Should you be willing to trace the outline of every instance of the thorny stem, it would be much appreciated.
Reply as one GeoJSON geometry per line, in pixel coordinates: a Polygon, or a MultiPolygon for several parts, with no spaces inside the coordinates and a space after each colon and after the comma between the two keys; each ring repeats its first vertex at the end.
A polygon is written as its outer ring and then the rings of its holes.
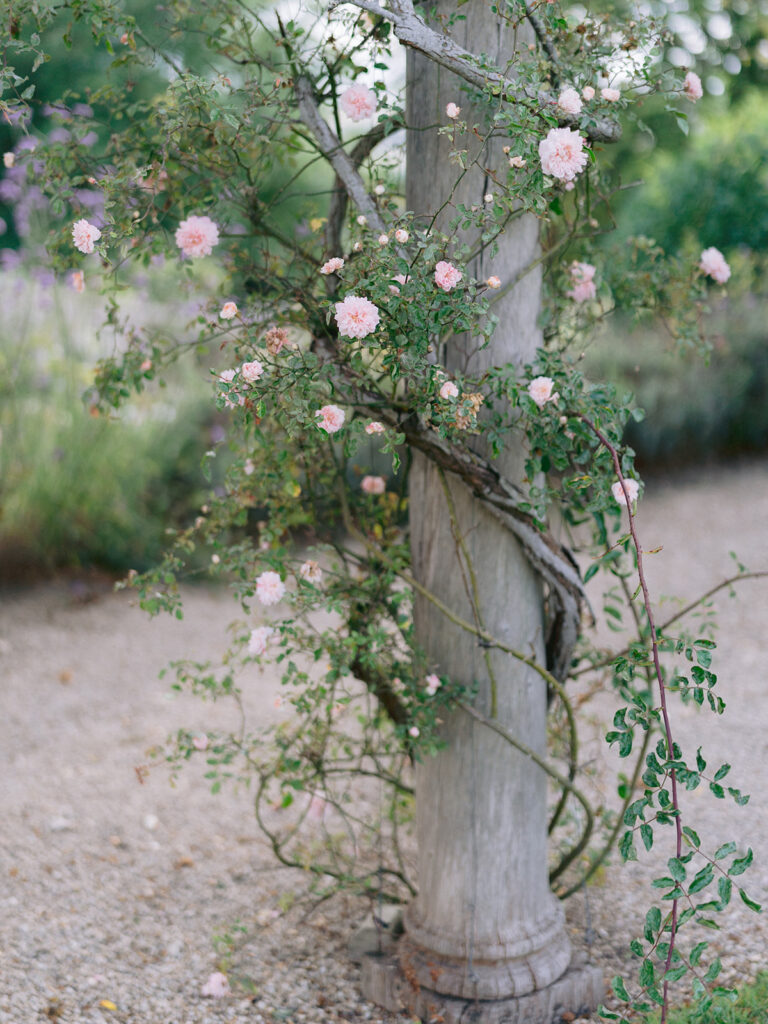
{"type": "MultiPolygon", "coordinates": [[[[666,697],[666,689],[661,669],[655,621],[643,565],[643,550],[635,527],[635,517],[617,449],[594,423],[582,414],[578,414],[579,419],[593,432],[600,442],[609,451],[626,503],[631,537],[636,554],[638,574],[650,634],[654,671],[658,685],[668,760],[674,761],[674,744],[666,697]]],[[[669,774],[671,786],[671,798],[675,821],[676,843],[676,857],[681,858],[683,839],[681,814],[678,795],[676,769],[672,767],[669,774]]],[[[675,948],[678,922],[678,897],[672,901],[669,947],[664,969],[665,975],[669,970],[675,948]]],[[[665,976],[663,987],[663,1002],[660,1024],[666,1024],[668,1005],[668,981],[665,976]]]]}

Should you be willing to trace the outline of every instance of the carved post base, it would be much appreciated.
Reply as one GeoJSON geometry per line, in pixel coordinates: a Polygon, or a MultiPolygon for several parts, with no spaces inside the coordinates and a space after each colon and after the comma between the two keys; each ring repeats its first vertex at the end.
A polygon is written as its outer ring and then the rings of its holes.
{"type": "Polygon", "coordinates": [[[498,999],[467,999],[441,995],[419,984],[408,968],[408,954],[405,950],[390,954],[366,954],[362,961],[361,988],[366,998],[392,1012],[406,1011],[426,1022],[437,1019],[447,1024],[557,1024],[594,1011],[605,996],[602,970],[575,957],[567,971],[552,984],[521,996],[498,999]]]}

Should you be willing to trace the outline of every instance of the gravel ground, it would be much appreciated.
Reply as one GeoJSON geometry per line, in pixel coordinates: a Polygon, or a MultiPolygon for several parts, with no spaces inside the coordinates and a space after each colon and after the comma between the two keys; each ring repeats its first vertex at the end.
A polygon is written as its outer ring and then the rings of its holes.
{"type": "MultiPolygon", "coordinates": [[[[276,869],[251,817],[247,793],[225,790],[213,797],[193,765],[172,789],[163,773],[154,771],[141,783],[135,769],[147,761],[146,751],[177,727],[225,728],[231,709],[170,695],[157,672],[174,657],[216,657],[236,608],[224,589],[190,589],[185,596],[185,620],[149,619],[123,594],[63,583],[0,593],[0,1023],[37,1021],[196,1024],[225,1021],[271,1022],[403,1021],[363,1001],[357,993],[357,970],[345,956],[346,937],[368,908],[350,899],[336,899],[303,922],[298,913],[274,916],[280,899],[295,883],[276,869]],[[199,988],[220,965],[227,932],[234,946],[227,963],[235,995],[221,1000],[202,999],[199,988]],[[248,938],[238,949],[238,923],[248,928],[248,938]]],[[[744,878],[756,900],[768,898],[768,790],[762,788],[768,756],[762,660],[768,581],[740,584],[736,598],[719,595],[719,686],[729,706],[723,719],[685,707],[674,712],[680,739],[687,748],[702,744],[711,763],[730,760],[735,784],[754,794],[745,810],[698,793],[685,795],[692,825],[714,845],[731,838],[755,849],[757,867],[744,878]]],[[[654,481],[642,503],[638,526],[646,549],[663,543],[664,553],[648,558],[652,591],[691,597],[731,572],[730,549],[752,568],[768,568],[768,464],[754,463],[714,473],[654,481]]],[[[589,890],[592,958],[611,975],[627,960],[629,939],[639,929],[648,901],[649,864],[646,858],[626,868],[610,867],[589,890]]],[[[749,977],[768,964],[768,926],[740,904],[726,915],[723,931],[714,935],[729,981],[749,977]]],[[[274,714],[275,679],[254,669],[253,700],[263,715],[274,714]]],[[[574,939],[583,946],[587,922],[584,897],[570,899],[568,913],[574,939]]],[[[607,701],[596,702],[593,734],[598,738],[613,711],[607,701]]],[[[583,756],[605,757],[596,737],[583,756]]]]}

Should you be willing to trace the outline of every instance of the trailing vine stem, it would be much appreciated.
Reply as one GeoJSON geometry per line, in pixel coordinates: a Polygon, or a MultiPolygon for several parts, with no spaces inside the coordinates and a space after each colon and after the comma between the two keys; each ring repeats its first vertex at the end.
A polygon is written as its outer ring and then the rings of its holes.
{"type": "MultiPolygon", "coordinates": [[[[609,452],[623,493],[627,509],[630,533],[636,556],[638,575],[650,636],[654,672],[658,686],[661,712],[668,759],[674,762],[674,743],[668,709],[666,689],[660,662],[656,625],[643,564],[643,550],[637,532],[633,507],[617,448],[594,423],[581,413],[575,414],[609,452]]],[[[678,909],[679,897],[672,900],[669,947],[665,963],[665,976],[663,984],[663,1001],[660,1024],[666,1024],[668,1008],[668,982],[666,975],[670,967],[675,948],[678,926],[678,909]]],[[[669,771],[672,807],[675,821],[676,857],[680,858],[682,854],[683,837],[681,813],[678,795],[676,768],[672,766],[669,771]]]]}

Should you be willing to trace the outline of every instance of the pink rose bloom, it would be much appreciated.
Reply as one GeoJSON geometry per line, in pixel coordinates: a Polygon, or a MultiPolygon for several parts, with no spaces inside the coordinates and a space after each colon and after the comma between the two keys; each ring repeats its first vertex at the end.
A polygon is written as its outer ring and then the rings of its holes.
{"type": "Polygon", "coordinates": [[[242,364],[240,369],[241,375],[244,381],[251,384],[260,379],[264,371],[264,367],[262,363],[256,360],[242,364]]]}
{"type": "Polygon", "coordinates": [[[439,393],[441,398],[445,399],[456,398],[459,394],[459,390],[456,384],[451,381],[446,381],[441,387],[439,393]]]}
{"type": "Polygon", "coordinates": [[[253,656],[262,656],[266,651],[268,642],[274,631],[272,627],[266,626],[261,626],[256,628],[251,632],[248,643],[248,653],[253,656]]]}
{"type": "Polygon", "coordinates": [[[255,470],[256,466],[254,462],[251,458],[247,458],[244,463],[243,468],[244,473],[248,476],[252,475],[255,470]]]}
{"type": "Polygon", "coordinates": [[[203,751],[207,749],[209,741],[207,735],[203,734],[197,734],[192,739],[192,744],[194,748],[200,751],[203,751]]]}
{"type": "Polygon", "coordinates": [[[379,323],[379,312],[377,307],[365,297],[349,295],[342,301],[335,304],[335,319],[341,336],[362,339],[375,331],[379,323]]]}
{"type": "Polygon", "coordinates": [[[175,234],[175,240],[177,245],[181,250],[183,256],[187,257],[198,258],[210,255],[213,247],[219,242],[219,232],[216,223],[207,216],[192,215],[181,222],[175,234]]]}
{"type": "Polygon", "coordinates": [[[509,161],[510,167],[521,168],[526,165],[526,161],[522,156],[517,155],[510,158],[509,161]]]}
{"type": "Polygon", "coordinates": [[[582,90],[582,96],[585,101],[589,101],[593,99],[595,95],[595,89],[591,86],[587,85],[582,90]]]}
{"type": "Polygon", "coordinates": [[[446,107],[446,116],[451,119],[457,119],[461,111],[461,108],[453,102],[449,102],[446,107]]]}
{"type": "Polygon", "coordinates": [[[703,97],[703,92],[702,84],[699,76],[694,71],[689,71],[686,75],[684,80],[683,87],[684,94],[690,101],[695,102],[703,97]]]}
{"type": "Polygon", "coordinates": [[[384,493],[386,486],[384,478],[380,476],[364,476],[361,482],[361,489],[366,493],[370,495],[380,495],[384,493]]]}
{"type": "Polygon", "coordinates": [[[549,402],[557,401],[559,395],[553,392],[554,381],[550,377],[540,376],[530,382],[527,389],[530,396],[538,407],[542,408],[549,402]]]}
{"type": "Polygon", "coordinates": [[[282,598],[286,590],[285,585],[277,572],[271,571],[265,571],[256,578],[256,595],[261,604],[268,606],[278,603],[282,598]]]}
{"type": "Polygon", "coordinates": [[[407,243],[409,239],[409,232],[402,228],[400,228],[395,231],[395,237],[397,242],[403,244],[407,243]]]}
{"type": "Polygon", "coordinates": [[[223,305],[219,315],[221,319],[230,320],[236,316],[238,312],[238,308],[235,302],[229,301],[223,305]]]}
{"type": "Polygon", "coordinates": [[[609,88],[603,88],[601,91],[601,95],[603,99],[609,102],[615,102],[620,99],[620,90],[609,88]]]}
{"type": "Polygon", "coordinates": [[[389,235],[382,233],[378,238],[378,244],[381,246],[386,246],[389,242],[389,235]]]}
{"type": "Polygon", "coordinates": [[[345,260],[338,257],[334,257],[329,260],[320,268],[319,272],[324,275],[335,273],[343,268],[345,260]]]}
{"type": "Polygon", "coordinates": [[[85,254],[90,254],[94,252],[94,242],[98,241],[101,237],[101,231],[94,225],[90,223],[85,219],[80,219],[73,224],[72,231],[72,236],[75,247],[81,252],[85,254]]]}
{"type": "Polygon", "coordinates": [[[574,88],[566,88],[560,93],[557,103],[561,110],[569,114],[575,115],[579,114],[582,108],[582,103],[578,93],[574,88]]]}
{"type": "Polygon", "coordinates": [[[420,735],[420,729],[415,725],[409,728],[408,732],[411,737],[416,738],[420,735]]]}
{"type": "Polygon", "coordinates": [[[85,281],[84,272],[80,270],[71,271],[69,278],[70,287],[78,293],[83,293],[85,289],[85,281]]]}
{"type": "Polygon", "coordinates": [[[140,365],[140,371],[147,372],[152,369],[153,365],[152,360],[148,358],[145,358],[140,365]]]}
{"type": "Polygon", "coordinates": [[[347,88],[340,98],[340,105],[344,113],[354,122],[358,122],[373,116],[377,109],[377,100],[374,92],[360,83],[356,83],[347,88]]]}
{"type": "MultiPolygon", "coordinates": [[[[639,492],[639,485],[636,480],[629,478],[625,478],[625,485],[631,504],[637,500],[639,492]]],[[[627,504],[621,481],[617,480],[611,487],[612,494],[615,500],[621,505],[627,504]]]]}
{"type": "Polygon", "coordinates": [[[218,998],[225,997],[231,994],[229,983],[226,975],[220,972],[214,972],[209,977],[207,981],[201,990],[201,994],[207,997],[218,998]]]}
{"type": "Polygon", "coordinates": [[[573,288],[565,294],[578,303],[596,298],[596,286],[593,279],[596,271],[595,267],[588,263],[574,261],[569,269],[573,284],[573,288]]]}
{"type": "Polygon", "coordinates": [[[546,174],[563,181],[569,181],[576,177],[587,165],[588,157],[584,149],[584,138],[579,133],[568,128],[552,128],[539,144],[539,152],[542,169],[546,174]]]}
{"type": "Polygon", "coordinates": [[[488,287],[492,289],[496,289],[500,288],[501,284],[501,279],[497,276],[493,275],[487,279],[486,283],[488,287]]]}
{"type": "Polygon", "coordinates": [[[434,275],[434,280],[438,287],[447,292],[453,289],[462,279],[462,273],[449,262],[440,260],[436,265],[434,275]]]}
{"type": "Polygon", "coordinates": [[[322,577],[322,570],[317,562],[313,560],[308,560],[302,564],[299,570],[299,574],[301,578],[309,582],[319,582],[322,577]]]}
{"type": "Polygon", "coordinates": [[[727,282],[731,275],[731,269],[720,251],[714,247],[709,247],[702,252],[699,265],[704,274],[710,276],[718,283],[723,284],[727,282]]]}
{"type": "Polygon", "coordinates": [[[370,435],[377,434],[381,434],[385,432],[385,428],[383,424],[377,421],[372,421],[365,426],[365,430],[366,434],[370,435]]]}
{"type": "Polygon", "coordinates": [[[325,430],[329,434],[337,432],[342,426],[345,420],[345,412],[337,406],[329,404],[322,407],[314,415],[322,417],[317,425],[321,429],[325,430]]]}
{"type": "Polygon", "coordinates": [[[441,682],[439,678],[436,674],[431,674],[426,677],[426,691],[429,696],[434,696],[437,691],[441,686],[441,682]]]}
{"type": "Polygon", "coordinates": [[[278,355],[284,347],[289,346],[289,338],[287,330],[281,327],[272,327],[267,332],[265,336],[265,342],[268,352],[272,355],[278,355]]]}
{"type": "Polygon", "coordinates": [[[398,282],[389,286],[389,291],[395,295],[400,295],[400,285],[406,285],[408,278],[402,274],[396,274],[391,280],[398,282]]]}

